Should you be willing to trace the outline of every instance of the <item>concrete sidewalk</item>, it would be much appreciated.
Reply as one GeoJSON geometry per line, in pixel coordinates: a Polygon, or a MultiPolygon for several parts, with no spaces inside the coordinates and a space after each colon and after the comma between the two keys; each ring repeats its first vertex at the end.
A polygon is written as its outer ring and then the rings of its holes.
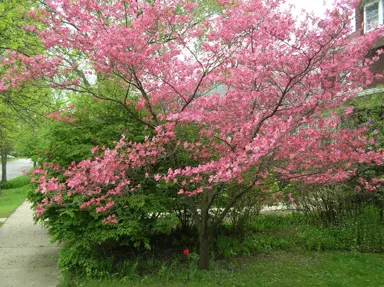
{"type": "Polygon", "coordinates": [[[34,225],[32,218],[33,213],[28,202],[24,202],[7,220],[0,229],[0,287],[55,287],[58,283],[58,270],[56,264],[57,260],[58,248],[49,242],[49,238],[45,230],[40,225],[34,225]]]}

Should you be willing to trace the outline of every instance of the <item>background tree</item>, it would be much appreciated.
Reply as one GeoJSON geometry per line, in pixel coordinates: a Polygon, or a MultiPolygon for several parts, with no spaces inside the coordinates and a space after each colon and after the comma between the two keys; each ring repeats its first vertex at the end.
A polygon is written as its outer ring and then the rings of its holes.
{"type": "Polygon", "coordinates": [[[2,123],[0,127],[1,152],[2,170],[2,175],[1,182],[3,183],[7,181],[7,171],[6,167],[7,161],[9,154],[12,150],[16,132],[17,126],[16,119],[14,118],[14,114],[10,111],[8,107],[1,105],[0,110],[1,121],[2,123]]]}
{"type": "MultiPolygon", "coordinates": [[[[9,85],[8,88],[0,84],[0,104],[2,108],[4,119],[1,126],[2,146],[2,182],[6,181],[6,169],[7,155],[13,145],[18,133],[27,134],[29,129],[33,129],[45,114],[50,111],[53,100],[51,90],[41,82],[35,81],[18,86],[14,81],[8,79],[3,82],[9,85]]],[[[0,58],[1,62],[0,69],[0,78],[3,78],[12,68],[12,62],[9,61],[9,55],[18,55],[27,59],[44,52],[43,45],[34,32],[34,25],[40,25],[31,18],[25,15],[31,9],[38,7],[38,1],[26,0],[21,1],[11,0],[5,0],[0,3],[0,58]]],[[[15,67],[15,71],[21,71],[15,67]]]]}

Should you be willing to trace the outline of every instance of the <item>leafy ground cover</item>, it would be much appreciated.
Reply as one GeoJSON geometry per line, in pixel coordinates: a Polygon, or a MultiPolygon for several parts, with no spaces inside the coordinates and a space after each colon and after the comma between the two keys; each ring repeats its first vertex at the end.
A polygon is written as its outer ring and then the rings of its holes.
{"type": "Polygon", "coordinates": [[[7,218],[25,199],[28,192],[31,187],[29,183],[29,176],[22,175],[10,180],[3,184],[0,196],[0,218],[7,218]]]}
{"type": "Polygon", "coordinates": [[[186,270],[180,270],[177,266],[157,273],[150,277],[132,277],[121,280],[89,280],[72,278],[72,279],[65,278],[59,287],[79,286],[84,287],[112,287],[135,286],[280,286],[339,286],[384,286],[384,268],[382,264],[384,255],[380,254],[368,254],[349,252],[273,252],[273,253],[250,257],[241,257],[233,259],[231,263],[221,266],[218,262],[213,270],[206,272],[198,271],[193,268],[186,270]]]}

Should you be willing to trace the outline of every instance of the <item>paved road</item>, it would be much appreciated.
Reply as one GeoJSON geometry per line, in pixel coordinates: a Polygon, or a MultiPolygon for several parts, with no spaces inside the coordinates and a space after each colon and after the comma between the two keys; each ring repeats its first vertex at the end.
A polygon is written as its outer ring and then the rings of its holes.
{"type": "MultiPolygon", "coordinates": [[[[28,202],[24,202],[8,219],[0,229],[0,287],[55,287],[58,283],[57,277],[58,271],[56,267],[58,248],[50,243],[46,231],[38,225],[34,225],[32,218],[33,213],[28,202]]],[[[21,174],[22,171],[31,167],[32,163],[27,160],[18,160],[9,163],[9,179],[21,174]]]]}
{"type": "MultiPolygon", "coordinates": [[[[16,159],[18,160],[11,161],[7,163],[7,180],[11,179],[22,174],[23,171],[27,171],[32,168],[33,164],[31,160],[29,159],[16,159]]],[[[0,178],[2,173],[2,172],[0,167],[0,178]]]]}

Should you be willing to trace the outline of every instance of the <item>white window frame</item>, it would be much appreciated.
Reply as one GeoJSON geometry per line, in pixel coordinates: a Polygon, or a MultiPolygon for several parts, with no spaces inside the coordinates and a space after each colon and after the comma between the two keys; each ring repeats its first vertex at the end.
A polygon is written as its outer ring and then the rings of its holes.
{"type": "Polygon", "coordinates": [[[383,2],[384,0],[379,0],[365,5],[364,8],[364,33],[366,33],[374,29],[368,30],[367,29],[367,25],[366,8],[370,6],[374,5],[378,3],[378,24],[379,26],[383,24],[383,2]]]}
{"type": "Polygon", "coordinates": [[[352,19],[352,33],[356,32],[357,31],[356,22],[356,9],[353,10],[352,19]]]}

